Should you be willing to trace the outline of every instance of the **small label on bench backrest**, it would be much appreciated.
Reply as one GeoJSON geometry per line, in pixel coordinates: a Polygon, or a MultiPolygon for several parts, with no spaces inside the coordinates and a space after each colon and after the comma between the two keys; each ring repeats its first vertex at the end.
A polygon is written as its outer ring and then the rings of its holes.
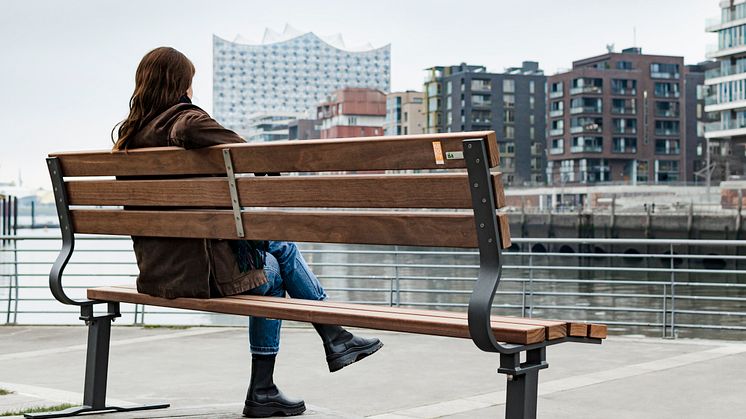
{"type": "Polygon", "coordinates": [[[440,165],[445,164],[441,143],[440,141],[433,141],[432,143],[434,154],[436,164],[440,165]]]}
{"type": "Polygon", "coordinates": [[[459,151],[455,152],[446,152],[446,159],[451,160],[455,160],[464,159],[463,152],[459,151]]]}

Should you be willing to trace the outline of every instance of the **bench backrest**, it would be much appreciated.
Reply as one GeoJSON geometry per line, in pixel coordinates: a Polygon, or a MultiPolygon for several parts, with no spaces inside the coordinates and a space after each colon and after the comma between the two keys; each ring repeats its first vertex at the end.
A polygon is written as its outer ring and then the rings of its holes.
{"type": "MultiPolygon", "coordinates": [[[[482,185],[496,208],[504,207],[505,201],[500,173],[493,171],[499,160],[495,134],[488,132],[297,141],[226,145],[196,150],[184,150],[176,147],[142,149],[119,152],[108,151],[53,153],[48,160],[63,226],[69,226],[70,233],[200,238],[283,240],[287,241],[457,247],[479,247],[473,211],[447,211],[473,209],[472,184],[465,170],[464,140],[479,140],[484,147],[485,161],[477,164],[489,168],[490,185],[482,185]],[[298,173],[294,176],[241,176],[248,173],[298,173]],[[424,173],[391,172],[428,170],[424,173]],[[435,173],[429,169],[447,169],[435,173]]],[[[498,213],[500,241],[503,248],[510,246],[507,217],[498,213]]]]}
{"type": "Polygon", "coordinates": [[[62,286],[62,273],[74,249],[75,233],[167,237],[278,240],[309,242],[344,243],[479,248],[480,272],[471,296],[468,311],[470,337],[484,351],[512,350],[497,342],[492,331],[490,312],[501,274],[501,249],[511,246],[507,218],[497,211],[505,202],[500,173],[495,172],[499,159],[495,133],[481,132],[224,145],[203,149],[153,148],[123,152],[80,152],[51,154],[48,160],[62,232],[63,247],[50,273],[50,290],[60,302],[81,306],[81,314],[90,313],[96,301],[78,301],[67,296],[62,286]],[[297,176],[240,176],[255,173],[289,173],[297,176]],[[421,173],[404,173],[400,171],[426,171],[421,173]]]}

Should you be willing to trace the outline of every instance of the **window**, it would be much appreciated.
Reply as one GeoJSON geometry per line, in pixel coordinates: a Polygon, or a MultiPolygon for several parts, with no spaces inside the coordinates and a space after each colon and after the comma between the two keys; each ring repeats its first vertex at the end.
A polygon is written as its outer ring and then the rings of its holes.
{"type": "Polygon", "coordinates": [[[515,105],[515,96],[511,94],[507,94],[509,95],[503,95],[503,104],[505,108],[513,108],[515,105]]]}
{"type": "Polygon", "coordinates": [[[637,138],[617,137],[612,138],[612,153],[637,153],[637,138]]]}
{"type": "Polygon", "coordinates": [[[655,153],[661,155],[679,155],[680,151],[679,139],[656,139],[655,144],[655,153]]]}
{"type": "Polygon", "coordinates": [[[671,135],[671,136],[679,134],[679,121],[655,120],[655,131],[656,135],[671,135]]]}
{"type": "Polygon", "coordinates": [[[514,126],[510,125],[505,125],[503,130],[504,138],[509,139],[513,139],[514,137],[514,126]]]}
{"type": "Polygon", "coordinates": [[[503,93],[514,93],[515,91],[515,80],[511,79],[504,79],[503,82],[503,93]]]}
{"type": "Polygon", "coordinates": [[[513,155],[515,152],[515,143],[513,142],[499,142],[498,145],[499,151],[501,155],[513,155]]]}
{"type": "Polygon", "coordinates": [[[637,119],[616,118],[612,118],[612,129],[613,133],[630,134],[636,134],[637,119]]]}
{"type": "Polygon", "coordinates": [[[592,152],[594,153],[603,151],[603,141],[602,137],[573,137],[572,142],[572,146],[570,151],[573,153],[583,153],[592,152]]]}
{"type": "Polygon", "coordinates": [[[561,82],[557,82],[551,83],[550,88],[550,98],[562,97],[563,93],[563,82],[559,81],[561,82]]]}
{"type": "Polygon", "coordinates": [[[655,101],[655,115],[661,117],[679,117],[679,102],[655,101]]]}
{"type": "Polygon", "coordinates": [[[679,64],[659,63],[652,63],[650,66],[651,78],[660,78],[679,79],[679,64]]]}
{"type": "Polygon", "coordinates": [[[632,70],[633,68],[632,62],[628,61],[618,61],[616,64],[616,69],[623,70],[632,70]]]}
{"type": "Polygon", "coordinates": [[[673,97],[677,98],[680,96],[679,87],[678,83],[659,82],[655,82],[654,87],[654,95],[658,97],[673,97]]]}
{"type": "Polygon", "coordinates": [[[534,140],[535,138],[535,129],[532,125],[529,129],[529,136],[530,140],[534,140]]]}
{"type": "Polygon", "coordinates": [[[552,139],[551,142],[551,147],[549,153],[553,155],[559,154],[563,154],[564,152],[564,139],[560,138],[556,139],[552,139]]]}
{"type": "Polygon", "coordinates": [[[452,94],[452,82],[450,81],[448,81],[446,87],[446,92],[448,95],[452,94]]]}
{"type": "Polygon", "coordinates": [[[530,94],[534,94],[535,92],[535,81],[531,80],[530,82],[529,80],[529,92],[530,94]]]}
{"type": "Polygon", "coordinates": [[[503,119],[505,123],[514,123],[515,121],[515,110],[511,108],[509,108],[503,110],[503,119]]]}
{"type": "Polygon", "coordinates": [[[648,161],[644,161],[638,160],[636,163],[636,182],[648,182],[649,178],[649,174],[648,161]]]}
{"type": "Polygon", "coordinates": [[[679,177],[679,162],[676,160],[655,160],[655,176],[656,182],[663,182],[661,183],[678,181],[679,177]]]}
{"type": "Polygon", "coordinates": [[[612,94],[623,95],[636,95],[636,87],[637,81],[628,79],[611,79],[611,86],[612,94]]]}
{"type": "Polygon", "coordinates": [[[534,110],[535,108],[535,98],[532,96],[530,96],[529,99],[529,106],[531,110],[534,110]]]}

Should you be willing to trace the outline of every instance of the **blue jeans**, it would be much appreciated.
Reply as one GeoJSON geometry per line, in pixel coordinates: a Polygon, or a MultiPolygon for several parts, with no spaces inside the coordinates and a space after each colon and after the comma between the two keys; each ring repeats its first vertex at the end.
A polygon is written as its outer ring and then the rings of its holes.
{"type": "MultiPolygon", "coordinates": [[[[325,300],[327,296],[323,288],[316,277],[308,266],[294,243],[286,242],[270,241],[264,269],[268,282],[250,290],[248,294],[278,297],[285,297],[286,293],[292,298],[311,300],[325,300]]],[[[250,317],[249,324],[249,339],[251,354],[272,355],[277,354],[279,350],[281,320],[263,318],[259,317],[250,317]]]]}

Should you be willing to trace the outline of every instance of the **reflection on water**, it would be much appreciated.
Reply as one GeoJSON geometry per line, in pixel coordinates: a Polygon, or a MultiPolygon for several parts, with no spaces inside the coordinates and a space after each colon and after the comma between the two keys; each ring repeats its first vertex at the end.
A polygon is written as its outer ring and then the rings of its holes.
{"type": "MultiPolygon", "coordinates": [[[[741,339],[746,336],[746,284],[744,280],[743,261],[724,258],[688,258],[686,254],[717,253],[714,249],[676,248],[674,258],[666,256],[668,247],[638,246],[636,254],[625,247],[598,245],[568,248],[521,243],[523,253],[505,251],[503,277],[495,301],[494,314],[606,322],[614,333],[655,335],[671,335],[671,321],[676,323],[675,334],[682,337],[741,339]],[[667,270],[673,264],[675,275],[667,270]],[[557,254],[535,253],[542,250],[557,254]]],[[[305,256],[333,300],[464,311],[478,273],[478,254],[467,250],[378,246],[301,244],[305,256]]],[[[51,262],[56,258],[59,240],[29,241],[18,244],[19,296],[17,322],[25,324],[78,324],[78,312],[53,300],[46,284],[51,262]]],[[[130,240],[79,240],[65,276],[65,286],[71,296],[82,299],[88,286],[133,283],[137,273],[130,240]]],[[[217,324],[246,325],[246,319],[239,317],[148,307],[143,319],[139,313],[137,321],[152,324],[217,324]]],[[[8,310],[8,284],[13,275],[12,252],[7,246],[0,255],[0,322],[5,322],[8,310]]],[[[133,324],[135,307],[125,304],[121,324],[133,324]]],[[[49,235],[54,233],[35,231],[23,234],[49,235]]]]}

